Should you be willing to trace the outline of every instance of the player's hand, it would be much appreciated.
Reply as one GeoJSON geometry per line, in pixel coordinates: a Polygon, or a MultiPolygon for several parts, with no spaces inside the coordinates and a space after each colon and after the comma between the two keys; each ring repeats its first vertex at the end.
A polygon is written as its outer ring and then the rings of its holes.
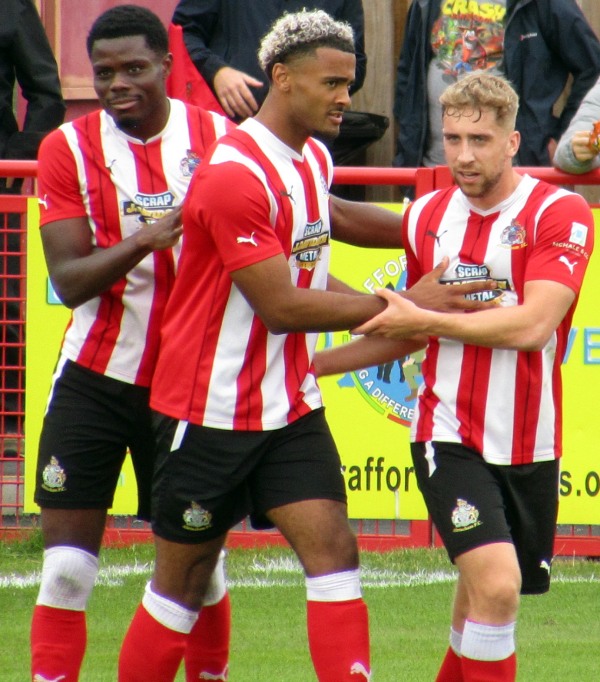
{"type": "Polygon", "coordinates": [[[182,206],[178,206],[172,210],[165,216],[143,227],[138,233],[138,239],[143,246],[151,251],[160,250],[172,247],[177,243],[181,236],[183,231],[182,224],[182,206]]]}
{"type": "Polygon", "coordinates": [[[215,92],[224,111],[231,118],[247,118],[253,116],[258,110],[258,105],[250,87],[260,88],[263,83],[248,74],[230,67],[223,67],[217,71],[214,78],[213,85],[215,92]]]}
{"type": "Polygon", "coordinates": [[[354,334],[361,334],[369,336],[382,336],[389,339],[399,340],[416,336],[424,332],[431,317],[434,313],[420,308],[413,303],[397,293],[386,288],[374,290],[376,294],[388,302],[386,309],[358,327],[350,331],[354,334]]]}
{"type": "Polygon", "coordinates": [[[497,289],[497,284],[492,280],[484,280],[451,285],[440,283],[440,279],[448,266],[448,258],[444,257],[440,263],[430,272],[426,274],[410,289],[400,294],[422,308],[442,312],[449,312],[469,310],[480,310],[493,307],[498,303],[494,300],[484,301],[471,300],[464,297],[467,295],[497,289]]]}

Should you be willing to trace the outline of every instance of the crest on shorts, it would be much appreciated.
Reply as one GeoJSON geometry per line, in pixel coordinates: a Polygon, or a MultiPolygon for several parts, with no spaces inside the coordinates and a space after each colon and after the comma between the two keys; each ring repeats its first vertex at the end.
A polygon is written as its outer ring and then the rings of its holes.
{"type": "Polygon", "coordinates": [[[454,532],[461,532],[474,528],[482,523],[479,519],[479,510],[465,500],[458,498],[457,501],[457,505],[453,510],[451,519],[454,526],[454,532]]]}
{"type": "Polygon", "coordinates": [[[212,514],[196,502],[192,501],[190,507],[183,513],[184,527],[186,530],[197,531],[205,530],[211,526],[212,518],[212,514]]]}
{"type": "Polygon", "coordinates": [[[53,456],[51,456],[49,464],[47,464],[42,473],[42,488],[50,492],[61,492],[65,490],[64,485],[67,477],[57,458],[53,456]]]}

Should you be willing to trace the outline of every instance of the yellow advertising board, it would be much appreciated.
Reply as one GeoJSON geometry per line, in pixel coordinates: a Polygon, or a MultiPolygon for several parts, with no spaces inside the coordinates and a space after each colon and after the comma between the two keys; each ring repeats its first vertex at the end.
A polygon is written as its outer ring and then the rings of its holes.
{"type": "MultiPolygon", "coordinates": [[[[341,454],[349,498],[350,517],[368,519],[426,519],[426,510],[416,484],[410,457],[408,428],[414,407],[416,391],[421,381],[419,354],[388,364],[321,380],[328,419],[341,454]]],[[[593,296],[600,288],[600,258],[597,254],[592,260],[574,321],[564,367],[564,456],[561,473],[559,522],[567,524],[600,524],[600,464],[596,456],[596,445],[600,431],[595,408],[595,395],[600,384],[600,315],[593,296]]],[[[48,281],[37,227],[37,206],[32,201],[29,224],[27,313],[26,436],[26,483],[25,512],[38,511],[32,499],[37,444],[52,373],[69,312],[56,301],[48,281]]],[[[378,287],[403,288],[405,283],[405,259],[402,251],[359,249],[335,242],[332,246],[332,273],[358,290],[371,291],[378,287]]],[[[112,514],[134,514],[136,494],[133,472],[128,458],[117,491],[112,514]]],[[[347,333],[322,334],[321,346],[337,345],[350,339],[347,333]]],[[[600,212],[595,211],[596,222],[600,225],[600,212]]],[[[402,206],[390,206],[399,212],[402,206]]]]}

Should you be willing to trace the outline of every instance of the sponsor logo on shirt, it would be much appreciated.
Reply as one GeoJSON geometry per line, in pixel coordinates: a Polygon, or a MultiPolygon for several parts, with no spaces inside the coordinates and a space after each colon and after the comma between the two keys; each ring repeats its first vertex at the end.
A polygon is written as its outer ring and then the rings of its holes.
{"type": "Polygon", "coordinates": [[[297,268],[312,270],[322,255],[322,247],[329,244],[330,237],[329,230],[325,229],[321,219],[312,223],[308,223],[304,229],[304,233],[302,238],[295,241],[292,248],[292,256],[295,258],[297,268]]]}
{"type": "Polygon", "coordinates": [[[171,191],[166,191],[158,194],[153,194],[137,193],[133,200],[129,200],[122,202],[122,212],[123,216],[138,215],[140,222],[149,224],[163,217],[175,207],[175,197],[171,191]]]}
{"type": "MultiPolygon", "coordinates": [[[[461,262],[455,267],[455,277],[451,279],[439,280],[443,283],[453,285],[458,285],[470,282],[492,279],[490,270],[488,266],[484,264],[463,263],[461,262]]],[[[503,280],[495,280],[498,288],[491,290],[469,294],[464,297],[470,300],[482,301],[483,302],[493,300],[499,302],[505,291],[511,290],[508,280],[503,280]]]]}

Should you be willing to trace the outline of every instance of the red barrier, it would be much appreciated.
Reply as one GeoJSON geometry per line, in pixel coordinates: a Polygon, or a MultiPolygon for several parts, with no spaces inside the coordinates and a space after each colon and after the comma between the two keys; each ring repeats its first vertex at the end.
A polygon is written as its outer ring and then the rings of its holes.
{"type": "MultiPolygon", "coordinates": [[[[0,539],[10,539],[22,536],[23,532],[36,526],[38,517],[23,514],[23,486],[24,470],[22,426],[16,433],[9,432],[5,424],[8,417],[17,417],[21,426],[24,420],[24,393],[25,269],[24,265],[26,196],[0,195],[0,213],[4,217],[0,224],[0,292],[6,292],[9,280],[17,278],[20,284],[18,296],[0,295],[0,327],[4,330],[0,338],[0,394],[3,406],[9,393],[17,394],[17,407],[12,411],[0,410],[0,442],[5,444],[0,451],[0,539]],[[6,385],[5,379],[7,363],[4,358],[8,349],[17,350],[19,359],[17,368],[20,374],[16,387],[6,385]],[[8,317],[2,312],[10,301],[18,307],[19,337],[14,342],[7,339],[6,332],[8,317]],[[7,239],[19,235],[21,246],[15,255],[23,259],[18,276],[9,274],[8,259],[15,256],[14,249],[8,248],[7,239]],[[8,220],[8,214],[17,214],[18,226],[10,226],[8,220]]],[[[334,171],[334,183],[345,185],[414,185],[416,197],[453,183],[447,167],[407,169],[355,167],[336,167],[334,171]]],[[[430,521],[357,520],[353,522],[362,549],[382,551],[404,547],[419,547],[440,546],[439,540],[430,521]]],[[[558,526],[555,554],[573,556],[600,556],[600,526],[558,526]]],[[[104,543],[118,545],[151,540],[150,527],[129,517],[110,517],[104,543]]],[[[600,185],[600,170],[577,176],[567,174],[551,168],[518,168],[519,171],[558,185],[600,185]]],[[[255,532],[244,522],[229,535],[229,546],[249,547],[286,544],[278,532],[255,532]]],[[[0,177],[36,177],[37,161],[0,161],[0,177]]]]}

